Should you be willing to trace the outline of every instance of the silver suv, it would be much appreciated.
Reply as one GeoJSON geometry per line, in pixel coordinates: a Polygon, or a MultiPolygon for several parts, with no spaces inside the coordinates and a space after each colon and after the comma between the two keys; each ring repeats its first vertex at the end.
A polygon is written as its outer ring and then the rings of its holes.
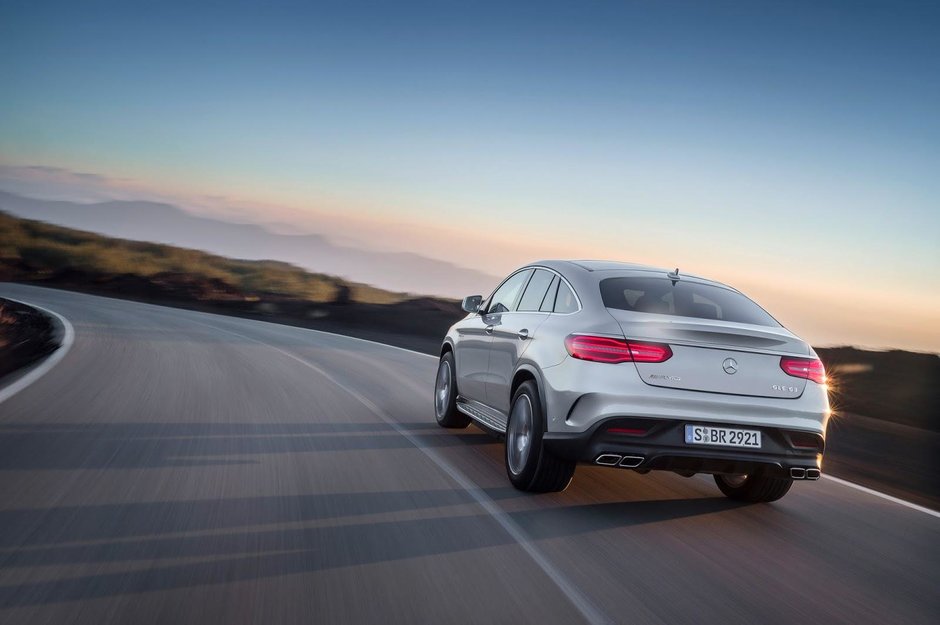
{"type": "Polygon", "coordinates": [[[579,462],[638,471],[667,470],[686,476],[709,472],[727,497],[749,501],[772,501],[784,496],[794,481],[819,479],[829,408],[824,369],[813,349],[740,292],[722,284],[683,273],[639,265],[594,261],[541,261],[510,274],[485,301],[480,295],[464,298],[463,309],[469,314],[450,328],[443,342],[434,395],[435,416],[442,427],[464,428],[472,421],[505,439],[505,462],[509,479],[516,488],[537,493],[566,489],[579,462]]]}

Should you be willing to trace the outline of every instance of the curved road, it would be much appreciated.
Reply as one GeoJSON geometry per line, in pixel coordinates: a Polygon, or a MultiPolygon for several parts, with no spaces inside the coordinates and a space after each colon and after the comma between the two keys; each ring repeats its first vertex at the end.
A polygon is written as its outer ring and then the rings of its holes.
{"type": "Polygon", "coordinates": [[[302,329],[26,286],[1,284],[0,294],[44,306],[65,316],[75,328],[74,344],[61,361],[34,383],[0,403],[0,623],[445,623],[482,622],[779,623],[936,623],[940,618],[940,518],[831,481],[797,484],[786,498],[773,505],[739,505],[720,496],[710,479],[579,467],[573,485],[562,494],[533,496],[514,492],[505,478],[500,445],[473,427],[458,433],[437,429],[430,407],[436,359],[387,346],[302,329]]]}

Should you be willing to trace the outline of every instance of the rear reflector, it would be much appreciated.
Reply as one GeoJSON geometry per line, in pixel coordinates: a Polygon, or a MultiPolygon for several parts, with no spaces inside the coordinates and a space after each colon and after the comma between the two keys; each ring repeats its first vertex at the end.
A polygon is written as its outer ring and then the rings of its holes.
{"type": "Polygon", "coordinates": [[[819,435],[814,433],[800,432],[794,432],[792,431],[787,433],[794,448],[809,449],[820,451],[824,448],[824,439],[819,435]]]}
{"type": "Polygon", "coordinates": [[[668,345],[664,345],[624,340],[610,337],[582,335],[569,335],[565,340],[566,349],[571,356],[578,359],[615,364],[625,362],[657,363],[666,361],[672,356],[672,352],[668,345]]]}
{"type": "Polygon", "coordinates": [[[780,366],[782,370],[790,376],[807,379],[820,384],[824,384],[826,380],[824,368],[820,360],[814,359],[782,357],[780,361],[780,366]]]}
{"type": "Polygon", "coordinates": [[[635,436],[640,436],[646,434],[647,430],[639,428],[611,427],[607,429],[607,433],[615,434],[619,434],[635,436]]]}

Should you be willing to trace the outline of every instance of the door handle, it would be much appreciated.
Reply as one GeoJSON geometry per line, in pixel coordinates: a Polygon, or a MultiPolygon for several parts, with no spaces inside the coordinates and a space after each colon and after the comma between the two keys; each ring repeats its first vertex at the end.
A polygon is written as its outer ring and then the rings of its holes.
{"type": "Polygon", "coordinates": [[[520,340],[525,340],[529,338],[529,333],[528,329],[522,329],[518,332],[518,336],[520,340]]]}
{"type": "Polygon", "coordinates": [[[493,332],[494,326],[492,325],[487,325],[485,328],[485,330],[486,334],[490,334],[490,336],[493,332]]]}

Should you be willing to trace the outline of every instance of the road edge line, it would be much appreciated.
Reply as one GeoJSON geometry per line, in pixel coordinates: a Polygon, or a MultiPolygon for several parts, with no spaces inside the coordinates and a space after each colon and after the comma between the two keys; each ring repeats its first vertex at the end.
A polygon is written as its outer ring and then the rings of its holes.
{"type": "Polygon", "coordinates": [[[822,478],[835,482],[844,486],[858,490],[908,508],[924,513],[940,519],[940,512],[931,509],[870,488],[825,473],[822,478]]]}
{"type": "MultiPolygon", "coordinates": [[[[102,294],[58,288],[53,286],[45,286],[12,282],[0,282],[0,285],[7,284],[57,292],[134,304],[148,307],[166,309],[198,315],[228,319],[261,323],[285,328],[289,328],[355,340],[430,358],[437,359],[439,356],[374,340],[366,339],[341,333],[255,318],[174,306],[143,301],[102,294]]],[[[42,307],[10,297],[5,298],[38,308],[42,307]]]]}
{"type": "Polygon", "coordinates": [[[21,377],[8,385],[0,389],[0,404],[9,399],[41,378],[63,359],[72,346],[75,334],[73,326],[64,316],[50,309],[12,297],[3,296],[4,299],[34,308],[52,316],[62,324],[64,334],[61,342],[55,351],[21,377]]]}
{"type": "MultiPolygon", "coordinates": [[[[257,320],[243,317],[235,317],[227,315],[216,315],[221,317],[260,322],[278,326],[284,328],[297,329],[325,335],[358,341],[393,349],[428,358],[437,359],[438,356],[378,341],[358,337],[350,335],[311,328],[261,320],[257,320]]],[[[215,315],[215,313],[202,313],[205,314],[211,314],[215,315]]]]}

